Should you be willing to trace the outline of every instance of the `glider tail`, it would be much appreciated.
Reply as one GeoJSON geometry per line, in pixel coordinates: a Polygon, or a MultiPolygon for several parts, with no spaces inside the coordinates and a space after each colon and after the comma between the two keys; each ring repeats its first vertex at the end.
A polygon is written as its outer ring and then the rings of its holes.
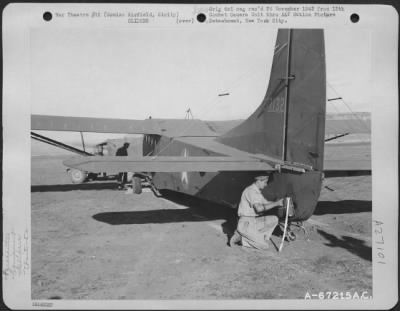
{"type": "Polygon", "coordinates": [[[307,165],[318,171],[323,171],[323,159],[325,128],[326,96],[326,78],[324,40],[324,34],[322,29],[279,29],[277,37],[269,84],[266,94],[261,104],[253,114],[244,122],[218,138],[220,142],[254,154],[264,154],[289,163],[307,165]]]}

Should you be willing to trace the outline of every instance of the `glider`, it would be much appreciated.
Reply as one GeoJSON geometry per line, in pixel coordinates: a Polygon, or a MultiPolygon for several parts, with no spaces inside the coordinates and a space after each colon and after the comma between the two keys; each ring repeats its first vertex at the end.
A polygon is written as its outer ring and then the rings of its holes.
{"type": "MultiPolygon", "coordinates": [[[[292,197],[296,213],[291,217],[292,221],[307,220],[314,212],[320,193],[324,170],[371,170],[371,159],[361,151],[363,157],[356,159],[344,154],[324,160],[324,150],[327,140],[354,133],[370,133],[370,125],[362,120],[353,119],[350,123],[345,117],[331,119],[326,117],[326,79],[324,33],[322,29],[280,29],[277,36],[269,84],[264,99],[256,110],[245,121],[203,121],[195,119],[162,119],[128,120],[32,115],[31,120],[31,130],[95,132],[104,133],[143,134],[143,155],[122,157],[110,156],[95,156],[83,151],[79,156],[68,159],[63,162],[67,167],[88,172],[105,172],[109,174],[124,172],[148,173],[155,188],[159,190],[166,189],[181,192],[204,199],[233,206],[238,202],[243,189],[251,183],[256,175],[270,173],[272,178],[264,193],[265,197],[273,200],[284,197],[292,197]]],[[[32,133],[37,139],[53,144],[57,143],[37,134],[32,133]]]]}

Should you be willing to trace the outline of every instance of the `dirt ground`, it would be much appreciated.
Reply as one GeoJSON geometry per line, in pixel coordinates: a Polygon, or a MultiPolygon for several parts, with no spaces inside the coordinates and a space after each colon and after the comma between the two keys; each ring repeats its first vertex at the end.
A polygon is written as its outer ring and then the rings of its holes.
{"type": "MultiPolygon", "coordinates": [[[[285,243],[282,253],[278,253],[274,247],[265,252],[227,246],[227,241],[234,228],[234,211],[228,208],[170,193],[158,199],[148,188],[140,195],[130,194],[117,190],[114,180],[76,185],[71,184],[59,157],[32,157],[31,195],[32,215],[32,299],[257,299],[304,298],[306,293],[317,294],[322,291],[356,292],[360,294],[365,291],[372,296],[371,207],[371,176],[336,177],[326,179],[315,215],[304,224],[308,233],[298,230],[296,242],[285,243]]],[[[273,240],[278,247],[281,239],[274,235],[273,240]]]]}

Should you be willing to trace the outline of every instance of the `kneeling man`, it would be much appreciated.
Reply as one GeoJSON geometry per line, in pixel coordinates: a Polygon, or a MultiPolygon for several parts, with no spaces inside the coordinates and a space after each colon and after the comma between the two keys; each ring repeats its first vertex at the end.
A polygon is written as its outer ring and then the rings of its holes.
{"type": "Polygon", "coordinates": [[[267,201],[260,191],[267,186],[269,176],[257,176],[254,183],[249,186],[243,191],[239,205],[238,212],[239,219],[237,228],[230,241],[230,245],[242,243],[241,244],[246,247],[250,247],[263,250],[268,249],[269,245],[269,241],[273,231],[278,224],[278,217],[274,215],[262,215],[267,211],[275,207],[283,205],[283,199],[276,201],[267,201]]]}

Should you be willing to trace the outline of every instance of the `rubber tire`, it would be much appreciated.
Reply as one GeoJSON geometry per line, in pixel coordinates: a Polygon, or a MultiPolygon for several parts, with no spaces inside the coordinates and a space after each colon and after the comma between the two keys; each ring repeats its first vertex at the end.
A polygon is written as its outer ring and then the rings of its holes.
{"type": "Polygon", "coordinates": [[[141,178],[139,177],[134,177],[136,176],[132,177],[132,188],[134,193],[136,194],[140,194],[142,193],[142,189],[141,178]]]}
{"type": "Polygon", "coordinates": [[[87,173],[83,171],[76,169],[70,169],[68,172],[68,173],[73,184],[80,184],[84,182],[87,178],[87,173]]]}
{"type": "Polygon", "coordinates": [[[292,232],[290,234],[288,231],[287,236],[288,241],[295,241],[297,237],[296,238],[296,234],[292,232]]]}

